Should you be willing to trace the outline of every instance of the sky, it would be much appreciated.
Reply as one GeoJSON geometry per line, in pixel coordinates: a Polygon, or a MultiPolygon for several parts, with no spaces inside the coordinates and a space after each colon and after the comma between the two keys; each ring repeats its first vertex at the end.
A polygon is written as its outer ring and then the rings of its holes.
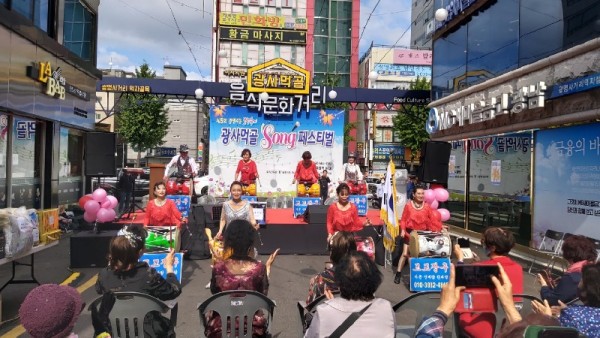
{"type": "MultiPolygon", "coordinates": [[[[132,71],[145,61],[161,76],[164,63],[181,66],[187,74],[189,80],[210,79],[212,8],[213,0],[102,0],[99,7],[98,48],[97,67],[101,69],[109,68],[120,69],[132,71]],[[172,16],[169,4],[173,12],[172,16]]],[[[397,46],[408,46],[410,42],[410,16],[411,0],[381,0],[373,12],[378,0],[362,0],[361,5],[360,31],[362,35],[360,42],[360,57],[367,51],[371,43],[379,45],[394,45],[402,35],[397,46]],[[367,24],[367,19],[372,12],[371,17],[367,24]]]]}

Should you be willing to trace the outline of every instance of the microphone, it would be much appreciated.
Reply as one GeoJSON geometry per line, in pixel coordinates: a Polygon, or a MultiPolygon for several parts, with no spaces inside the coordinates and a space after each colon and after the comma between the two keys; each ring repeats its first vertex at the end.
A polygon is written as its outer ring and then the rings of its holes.
{"type": "Polygon", "coordinates": [[[294,131],[300,126],[300,122],[298,121],[296,121],[291,131],[293,132],[294,131]]]}

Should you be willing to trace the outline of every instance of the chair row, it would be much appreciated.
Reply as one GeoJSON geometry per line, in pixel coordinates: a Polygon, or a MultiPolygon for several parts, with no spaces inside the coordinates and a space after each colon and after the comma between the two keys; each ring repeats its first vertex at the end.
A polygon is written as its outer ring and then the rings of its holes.
{"type": "MultiPolygon", "coordinates": [[[[548,229],[544,234],[540,243],[537,249],[538,252],[548,255],[549,258],[545,265],[551,270],[553,269],[556,263],[556,259],[562,257],[562,246],[565,240],[574,234],[566,232],[561,232],[548,229]]],[[[595,244],[596,250],[598,253],[596,257],[596,262],[600,261],[600,240],[589,237],[586,237],[595,244]]],[[[537,260],[535,257],[529,266],[528,273],[531,273],[533,267],[537,260]]]]}

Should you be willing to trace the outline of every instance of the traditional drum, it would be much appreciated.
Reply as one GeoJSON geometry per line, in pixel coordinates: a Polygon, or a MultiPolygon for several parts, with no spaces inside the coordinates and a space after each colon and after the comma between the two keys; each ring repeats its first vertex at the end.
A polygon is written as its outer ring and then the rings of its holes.
{"type": "Polygon", "coordinates": [[[320,185],[317,183],[312,184],[308,183],[299,183],[297,186],[297,196],[300,197],[320,197],[320,185]]]}
{"type": "Polygon", "coordinates": [[[167,183],[166,186],[166,191],[167,195],[190,195],[190,181],[188,180],[181,181],[181,180],[171,178],[167,183]]]}
{"type": "Polygon", "coordinates": [[[350,189],[350,195],[366,195],[367,193],[367,186],[366,182],[362,181],[348,181],[345,183],[347,183],[350,189]]]}
{"type": "Polygon", "coordinates": [[[214,238],[213,239],[211,231],[209,228],[205,228],[205,232],[207,236],[210,250],[212,257],[212,264],[219,260],[224,260],[230,257],[232,253],[226,254],[224,252],[224,245],[222,240],[214,238]]]}
{"type": "Polygon", "coordinates": [[[242,186],[242,190],[244,195],[252,196],[256,196],[257,191],[255,182],[250,184],[243,184],[242,186]]]}
{"type": "Polygon", "coordinates": [[[440,233],[427,231],[412,231],[410,235],[409,244],[410,257],[450,257],[451,251],[451,239],[449,234],[444,232],[440,233]]]}
{"type": "Polygon", "coordinates": [[[178,251],[180,244],[180,234],[178,228],[174,227],[153,226],[146,228],[148,235],[145,242],[146,250],[147,252],[168,251],[173,248],[178,251]]]}

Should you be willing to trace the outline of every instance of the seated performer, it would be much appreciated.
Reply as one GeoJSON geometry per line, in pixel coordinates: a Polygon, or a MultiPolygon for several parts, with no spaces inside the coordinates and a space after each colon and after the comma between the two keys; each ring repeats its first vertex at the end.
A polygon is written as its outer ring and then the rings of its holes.
{"type": "Polygon", "coordinates": [[[363,175],[358,164],[355,163],[356,157],[355,153],[348,153],[348,162],[342,166],[342,170],[340,176],[339,183],[346,182],[351,182],[355,183],[355,182],[363,180],[363,175]]]}
{"type": "Polygon", "coordinates": [[[312,161],[312,156],[309,151],[305,151],[302,155],[303,160],[298,163],[293,179],[292,184],[298,183],[298,196],[309,195],[313,197],[320,197],[320,190],[318,182],[319,176],[316,166],[315,162],[312,161]]]}
{"type": "Polygon", "coordinates": [[[242,183],[243,187],[243,192],[248,195],[256,196],[256,181],[259,177],[256,162],[251,159],[252,155],[250,149],[243,149],[242,154],[242,158],[239,162],[236,171],[234,180],[242,183]]]}
{"type": "Polygon", "coordinates": [[[173,165],[176,165],[176,170],[174,174],[179,180],[183,179],[187,179],[195,176],[198,171],[195,159],[188,156],[189,147],[185,144],[181,144],[179,150],[180,154],[174,156],[165,168],[165,171],[163,179],[165,181],[168,179],[170,170],[173,165]]]}

